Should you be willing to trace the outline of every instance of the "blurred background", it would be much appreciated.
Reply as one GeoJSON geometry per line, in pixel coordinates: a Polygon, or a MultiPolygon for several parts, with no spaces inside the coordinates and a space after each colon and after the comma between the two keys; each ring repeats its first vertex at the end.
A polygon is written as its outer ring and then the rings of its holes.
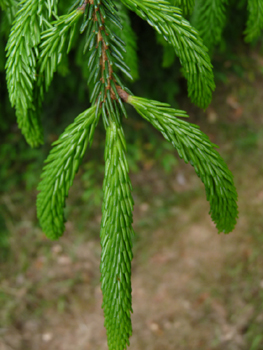
{"type": "MultiPolygon", "coordinates": [[[[129,119],[123,121],[128,145],[128,156],[135,203],[134,222],[135,235],[132,277],[134,313],[132,317],[134,333],[131,339],[130,350],[263,350],[263,161],[263,40],[251,45],[244,44],[243,34],[247,17],[246,2],[232,0],[228,9],[223,41],[212,53],[217,88],[210,107],[204,112],[192,105],[187,97],[186,83],[181,75],[178,61],[150,27],[135,16],[131,15],[132,26],[138,38],[139,77],[134,83],[126,82],[135,94],[170,103],[175,107],[186,110],[190,117],[188,121],[198,124],[214,143],[220,146],[219,150],[234,175],[239,197],[239,218],[235,231],[228,235],[218,234],[208,214],[209,208],[203,185],[190,165],[185,165],[176,152],[154,129],[129,109],[129,119]]],[[[89,105],[89,94],[86,82],[86,71],[77,40],[66,62],[62,63],[45,100],[42,116],[45,132],[45,145],[38,149],[30,149],[17,127],[15,116],[8,100],[4,71],[7,34],[3,14],[0,10],[0,350],[43,350],[47,349],[66,350],[107,350],[106,332],[103,326],[102,296],[100,289],[100,243],[99,239],[104,165],[103,157],[105,133],[101,124],[97,129],[92,147],[87,153],[69,195],[66,211],[67,222],[65,235],[55,243],[46,239],[38,224],[35,206],[36,190],[43,164],[52,143],[70,122],[89,105]]]]}

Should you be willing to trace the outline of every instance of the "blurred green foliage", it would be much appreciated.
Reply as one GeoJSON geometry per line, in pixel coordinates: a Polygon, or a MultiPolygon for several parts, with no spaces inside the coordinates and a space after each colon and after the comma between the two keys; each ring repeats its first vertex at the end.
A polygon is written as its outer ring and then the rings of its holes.
{"type": "MultiPolygon", "coordinates": [[[[1,213],[1,210],[0,211],[0,263],[5,262],[9,253],[9,240],[8,229],[7,231],[5,220],[1,213]]],[[[1,205],[0,208],[1,209],[1,205]]]]}

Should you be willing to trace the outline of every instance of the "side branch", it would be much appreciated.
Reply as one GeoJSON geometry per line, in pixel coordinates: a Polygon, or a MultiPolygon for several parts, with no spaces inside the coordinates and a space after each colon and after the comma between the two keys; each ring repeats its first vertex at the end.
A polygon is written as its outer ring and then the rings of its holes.
{"type": "Polygon", "coordinates": [[[89,4],[93,4],[93,0],[85,0],[83,4],[81,5],[83,6],[78,7],[77,10],[83,12],[85,11],[87,5],[89,4]]]}
{"type": "Polygon", "coordinates": [[[105,325],[107,330],[109,350],[124,350],[129,343],[129,338],[132,333],[132,329],[130,313],[132,312],[131,279],[132,239],[134,234],[132,224],[133,200],[131,194],[132,188],[128,174],[129,171],[126,156],[126,146],[122,129],[113,122],[107,129],[107,134],[105,152],[105,177],[103,185],[104,198],[103,201],[103,214],[100,233],[102,250],[101,261],[101,280],[103,296],[103,305],[105,320],[105,325]]]}
{"type": "Polygon", "coordinates": [[[124,102],[128,103],[128,100],[130,96],[128,93],[119,86],[116,86],[117,90],[118,93],[120,97],[124,102]]]}

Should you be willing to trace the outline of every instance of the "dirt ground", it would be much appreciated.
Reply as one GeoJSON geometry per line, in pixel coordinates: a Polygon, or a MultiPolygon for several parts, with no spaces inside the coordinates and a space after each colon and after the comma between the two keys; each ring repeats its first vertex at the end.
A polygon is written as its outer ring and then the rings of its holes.
{"type": "MultiPolygon", "coordinates": [[[[194,117],[195,110],[190,112],[192,121],[203,125],[202,129],[208,133],[212,141],[220,145],[220,150],[234,174],[239,196],[239,219],[235,231],[228,235],[218,235],[208,214],[209,208],[202,185],[191,167],[180,162],[169,175],[153,167],[132,175],[135,201],[135,232],[133,268],[132,272],[133,304],[131,350],[263,350],[263,183],[262,142],[263,106],[263,81],[261,77],[246,78],[237,81],[230,76],[228,87],[221,86],[216,93],[212,106],[204,113],[194,117]]],[[[88,220],[80,233],[74,215],[69,216],[65,236],[57,242],[49,242],[36,225],[34,205],[24,208],[21,196],[9,194],[1,199],[9,213],[7,222],[8,228],[11,233],[12,261],[2,265],[0,288],[1,316],[0,335],[0,350],[107,350],[106,334],[103,324],[102,297],[100,287],[99,262],[100,256],[99,229],[100,213],[88,220]]],[[[35,192],[30,200],[34,201],[35,192]]]]}

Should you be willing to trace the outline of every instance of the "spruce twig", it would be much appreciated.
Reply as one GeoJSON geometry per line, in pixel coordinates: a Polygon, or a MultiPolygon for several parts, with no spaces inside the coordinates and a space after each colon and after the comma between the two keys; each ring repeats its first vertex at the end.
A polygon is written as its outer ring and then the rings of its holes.
{"type": "Polygon", "coordinates": [[[102,248],[101,259],[101,283],[103,295],[103,306],[105,318],[105,326],[107,330],[108,342],[109,350],[125,349],[129,342],[129,338],[132,333],[132,328],[130,314],[132,311],[131,298],[131,270],[133,230],[132,226],[133,200],[131,194],[131,183],[128,174],[129,170],[126,157],[126,147],[124,135],[122,129],[112,122],[107,129],[105,152],[105,175],[103,187],[104,198],[103,201],[103,215],[101,225],[101,244],[102,248]]]}
{"type": "MultiPolygon", "coordinates": [[[[6,65],[8,86],[11,103],[16,109],[19,125],[29,144],[36,146],[43,141],[39,116],[44,94],[49,88],[59,64],[69,52],[77,35],[82,35],[84,43],[83,56],[89,72],[88,85],[91,91],[90,98],[91,105],[72,122],[53,145],[43,170],[38,188],[37,212],[41,227],[50,239],[58,239],[63,233],[65,228],[64,207],[69,191],[87,148],[91,146],[95,129],[101,116],[106,132],[105,159],[105,176],[103,186],[103,198],[101,230],[101,281],[103,296],[103,305],[109,350],[124,350],[129,344],[129,338],[132,334],[131,315],[132,309],[131,280],[133,201],[131,193],[132,190],[126,156],[126,144],[122,126],[122,119],[127,116],[125,104],[132,104],[139,114],[161,132],[166,139],[174,145],[181,158],[192,164],[205,186],[207,198],[210,203],[210,214],[219,231],[230,232],[235,226],[237,215],[237,195],[232,176],[226,165],[206,135],[196,126],[176,118],[187,116],[185,112],[173,109],[167,104],[133,96],[123,82],[123,77],[130,79],[138,74],[136,57],[125,60],[125,53],[135,56],[136,43],[129,21],[122,23],[127,16],[127,9],[133,10],[155,28],[174,49],[180,60],[183,67],[184,74],[188,81],[188,93],[193,102],[205,109],[209,104],[214,86],[212,67],[208,53],[198,33],[184,18],[180,9],[174,6],[167,0],[124,0],[116,5],[114,0],[79,0],[74,3],[68,14],[57,16],[57,0],[21,0],[17,11],[7,46],[7,61],[6,65]],[[127,61],[133,66],[131,72],[127,61]]],[[[195,0],[170,0],[175,4],[182,7],[185,13],[190,13],[195,0]]],[[[12,0],[0,0],[0,6],[11,4],[12,0]]]]}

